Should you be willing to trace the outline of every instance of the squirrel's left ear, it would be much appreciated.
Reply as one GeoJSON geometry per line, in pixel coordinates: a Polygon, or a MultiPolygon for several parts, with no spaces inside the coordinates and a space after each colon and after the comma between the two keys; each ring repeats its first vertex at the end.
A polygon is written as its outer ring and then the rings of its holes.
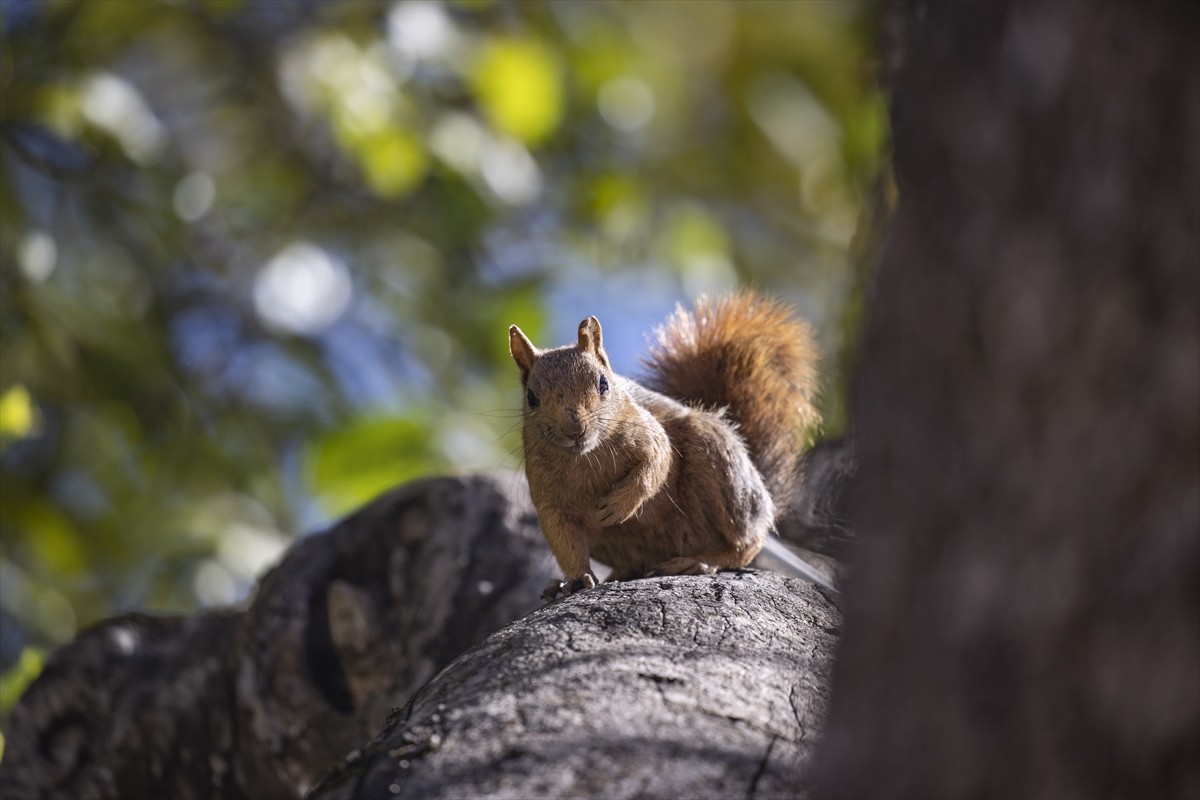
{"type": "Polygon", "coordinates": [[[594,316],[590,316],[579,324],[577,349],[582,352],[591,352],[605,368],[611,369],[607,356],[603,348],[602,339],[602,330],[598,319],[594,316]]]}
{"type": "Polygon", "coordinates": [[[523,385],[527,382],[532,366],[540,354],[538,350],[516,325],[511,325],[509,330],[510,344],[510,352],[519,370],[521,379],[523,385]]]}

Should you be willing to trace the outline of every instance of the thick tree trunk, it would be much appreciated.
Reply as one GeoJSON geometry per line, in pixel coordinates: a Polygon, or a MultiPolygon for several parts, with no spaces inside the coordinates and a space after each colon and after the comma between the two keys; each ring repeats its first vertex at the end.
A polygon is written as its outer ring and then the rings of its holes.
{"type": "Polygon", "coordinates": [[[846,626],[821,764],[825,794],[847,797],[1198,797],[1200,792],[1200,29],[1196,4],[920,3],[900,7],[893,89],[895,164],[901,196],[871,303],[854,413],[863,446],[860,484],[851,501],[862,550],[846,587],[846,626]]]}

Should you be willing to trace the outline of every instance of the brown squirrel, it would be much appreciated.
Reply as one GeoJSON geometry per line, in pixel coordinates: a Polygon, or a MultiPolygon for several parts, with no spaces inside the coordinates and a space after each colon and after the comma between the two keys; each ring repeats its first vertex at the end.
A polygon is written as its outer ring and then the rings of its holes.
{"type": "Polygon", "coordinates": [[[539,351],[515,324],[509,328],[510,350],[525,390],[523,439],[526,475],[543,532],[564,575],[542,593],[546,600],[596,586],[590,557],[612,566],[611,581],[650,575],[702,574],[746,566],[762,548],[778,514],[787,505],[798,482],[801,455],[820,420],[815,404],[817,352],[810,329],[779,302],[745,292],[721,300],[699,299],[690,312],[681,307],[655,332],[657,343],[646,362],[652,373],[650,389],[614,373],[603,346],[600,322],[593,316],[580,322],[576,344],[539,351]]]}

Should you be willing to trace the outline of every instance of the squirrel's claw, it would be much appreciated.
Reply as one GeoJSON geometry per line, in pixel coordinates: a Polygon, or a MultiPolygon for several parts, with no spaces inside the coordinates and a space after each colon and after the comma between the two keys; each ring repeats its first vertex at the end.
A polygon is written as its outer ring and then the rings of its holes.
{"type": "Polygon", "coordinates": [[[589,572],[569,581],[561,580],[552,580],[541,594],[541,599],[547,602],[552,602],[560,595],[565,598],[584,590],[595,588],[597,584],[596,577],[589,572]]]}
{"type": "Polygon", "coordinates": [[[616,523],[615,514],[615,510],[608,504],[607,499],[603,499],[597,504],[596,511],[596,517],[597,521],[601,526],[606,527],[610,526],[616,523]]]}
{"type": "Polygon", "coordinates": [[[634,516],[638,509],[638,505],[626,508],[622,507],[627,501],[615,492],[613,492],[599,499],[595,508],[596,520],[602,527],[608,527],[620,524],[634,516]]]}

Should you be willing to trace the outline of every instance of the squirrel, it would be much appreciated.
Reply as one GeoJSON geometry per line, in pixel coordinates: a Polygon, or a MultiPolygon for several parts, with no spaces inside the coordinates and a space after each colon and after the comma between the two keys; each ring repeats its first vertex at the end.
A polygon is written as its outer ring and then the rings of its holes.
{"type": "Polygon", "coordinates": [[[542,530],[564,576],[548,585],[542,596],[548,602],[598,585],[589,563],[592,557],[612,567],[611,581],[654,575],[703,574],[747,566],[763,547],[778,515],[789,505],[797,488],[802,455],[821,420],[815,404],[818,356],[811,329],[779,301],[744,292],[720,299],[699,298],[690,311],[681,306],[654,332],[647,386],[616,374],[604,349],[600,322],[592,315],[580,323],[575,344],[539,350],[515,324],[509,328],[509,345],[524,389],[523,430],[526,475],[542,530]]]}

